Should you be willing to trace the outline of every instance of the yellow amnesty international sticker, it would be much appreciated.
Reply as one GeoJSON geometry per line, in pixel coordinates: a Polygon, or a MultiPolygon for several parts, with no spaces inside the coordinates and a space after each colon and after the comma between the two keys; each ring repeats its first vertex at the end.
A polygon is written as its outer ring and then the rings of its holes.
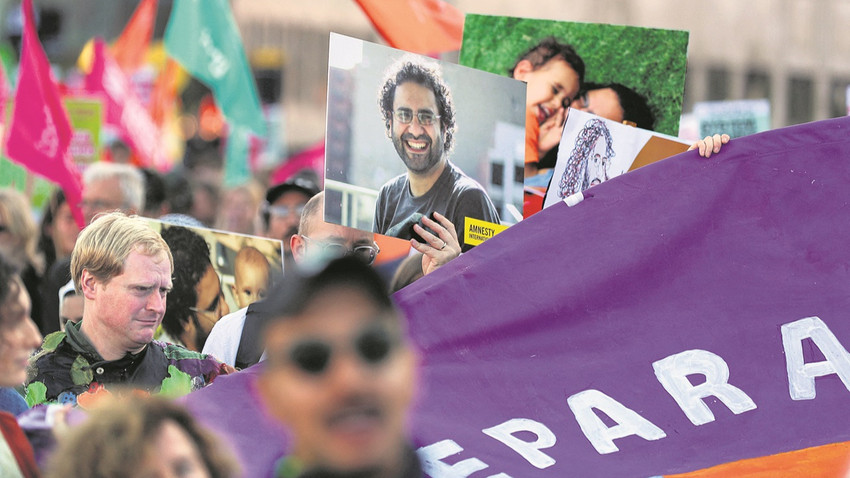
{"type": "Polygon", "coordinates": [[[464,239],[464,243],[468,245],[476,246],[508,228],[508,226],[493,223],[469,217],[465,217],[464,239]]]}

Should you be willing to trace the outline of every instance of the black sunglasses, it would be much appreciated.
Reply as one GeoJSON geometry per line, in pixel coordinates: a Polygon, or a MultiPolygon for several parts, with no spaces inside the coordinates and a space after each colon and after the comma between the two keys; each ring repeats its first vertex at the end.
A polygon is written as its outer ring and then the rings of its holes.
{"type": "MultiPolygon", "coordinates": [[[[351,347],[363,364],[371,366],[377,366],[389,357],[399,340],[382,324],[373,324],[365,328],[354,337],[351,347]]],[[[334,346],[325,341],[314,339],[307,339],[294,344],[288,351],[288,361],[303,372],[310,375],[319,376],[327,370],[336,351],[334,346]]]]}

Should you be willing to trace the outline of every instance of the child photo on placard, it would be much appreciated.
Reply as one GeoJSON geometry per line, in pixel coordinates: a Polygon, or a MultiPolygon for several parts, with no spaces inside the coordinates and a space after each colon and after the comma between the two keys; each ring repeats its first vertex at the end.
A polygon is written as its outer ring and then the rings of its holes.
{"type": "Polygon", "coordinates": [[[213,327],[224,316],[248,306],[252,302],[262,299],[275,281],[283,275],[282,254],[282,241],[209,229],[174,225],[151,219],[151,227],[159,232],[170,248],[174,263],[173,289],[167,296],[166,312],[156,338],[163,341],[182,345],[192,350],[201,351],[213,327]]]}
{"type": "Polygon", "coordinates": [[[435,220],[434,212],[444,216],[454,225],[462,250],[468,250],[501,228],[521,220],[523,151],[525,124],[525,84],[519,81],[332,33],[330,40],[325,179],[325,221],[400,238],[424,242],[413,226],[423,226],[423,217],[435,220]]]}
{"type": "MultiPolygon", "coordinates": [[[[465,19],[460,64],[519,79],[528,83],[525,161],[524,174],[527,180],[552,167],[557,158],[562,126],[571,108],[586,111],[610,120],[669,135],[677,135],[682,105],[687,59],[688,32],[617,25],[585,23],[469,14],[465,19]]],[[[533,201],[535,191],[540,195],[538,184],[546,179],[536,178],[526,196],[526,217],[540,209],[540,204],[533,201]]]]}

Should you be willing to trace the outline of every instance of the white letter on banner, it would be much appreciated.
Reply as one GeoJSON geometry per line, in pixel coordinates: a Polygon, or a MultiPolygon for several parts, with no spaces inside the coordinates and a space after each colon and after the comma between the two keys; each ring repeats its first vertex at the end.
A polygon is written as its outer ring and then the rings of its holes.
{"type": "Polygon", "coordinates": [[[647,440],[656,440],[666,437],[664,431],[634,411],[628,408],[600,391],[591,389],[580,392],[569,397],[567,401],[579,424],[581,429],[598,453],[605,454],[616,452],[620,449],[614,444],[613,439],[625,437],[631,435],[637,435],[647,440]],[[618,424],[609,428],[594,412],[594,408],[600,410],[618,424]]]}
{"type": "Polygon", "coordinates": [[[549,448],[556,444],[556,436],[546,426],[539,422],[530,419],[516,418],[490,428],[482,430],[482,432],[501,442],[519,454],[536,468],[544,469],[556,463],[554,459],[540,451],[540,449],[549,448]],[[533,442],[528,442],[515,437],[514,433],[524,431],[534,433],[538,438],[533,442]]]}
{"type": "MultiPolygon", "coordinates": [[[[423,471],[429,476],[437,478],[466,478],[478,471],[488,468],[487,464],[476,458],[471,458],[460,461],[452,465],[442,462],[441,460],[450,456],[455,455],[463,451],[462,447],[452,440],[447,439],[418,449],[417,453],[422,463],[423,471]]],[[[503,472],[496,475],[492,475],[487,478],[512,478],[503,472]]]]}
{"type": "Polygon", "coordinates": [[[781,326],[782,340],[786,358],[786,366],[788,377],[790,397],[794,400],[807,400],[814,399],[816,395],[814,378],[834,374],[838,375],[846,388],[850,391],[850,355],[827,326],[820,318],[815,316],[802,319],[781,326]],[[802,340],[811,339],[825,357],[825,361],[808,363],[804,362],[802,340]]]}
{"type": "Polygon", "coordinates": [[[687,350],[652,363],[658,380],[680,407],[694,425],[701,425],[714,421],[715,417],[709,408],[701,399],[712,396],[718,399],[736,415],[757,408],[753,400],[740,389],[728,383],[729,373],[728,364],[719,356],[706,350],[687,350]],[[692,385],[687,376],[698,373],[705,377],[705,382],[698,385],[692,385]]]}

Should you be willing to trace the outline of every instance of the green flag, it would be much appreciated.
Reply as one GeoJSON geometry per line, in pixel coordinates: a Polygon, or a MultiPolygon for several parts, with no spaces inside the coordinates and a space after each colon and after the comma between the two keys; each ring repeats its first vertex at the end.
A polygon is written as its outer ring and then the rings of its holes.
{"type": "Polygon", "coordinates": [[[251,178],[247,159],[250,153],[250,131],[245,128],[231,126],[226,145],[225,165],[223,185],[226,187],[232,187],[243,183],[247,181],[251,178]]]}
{"type": "Polygon", "coordinates": [[[216,102],[231,127],[231,132],[238,127],[247,128],[260,137],[265,135],[265,125],[254,80],[248,64],[242,42],[228,0],[174,0],[171,13],[164,37],[166,51],[194,76],[205,83],[213,92],[216,102]]]}

